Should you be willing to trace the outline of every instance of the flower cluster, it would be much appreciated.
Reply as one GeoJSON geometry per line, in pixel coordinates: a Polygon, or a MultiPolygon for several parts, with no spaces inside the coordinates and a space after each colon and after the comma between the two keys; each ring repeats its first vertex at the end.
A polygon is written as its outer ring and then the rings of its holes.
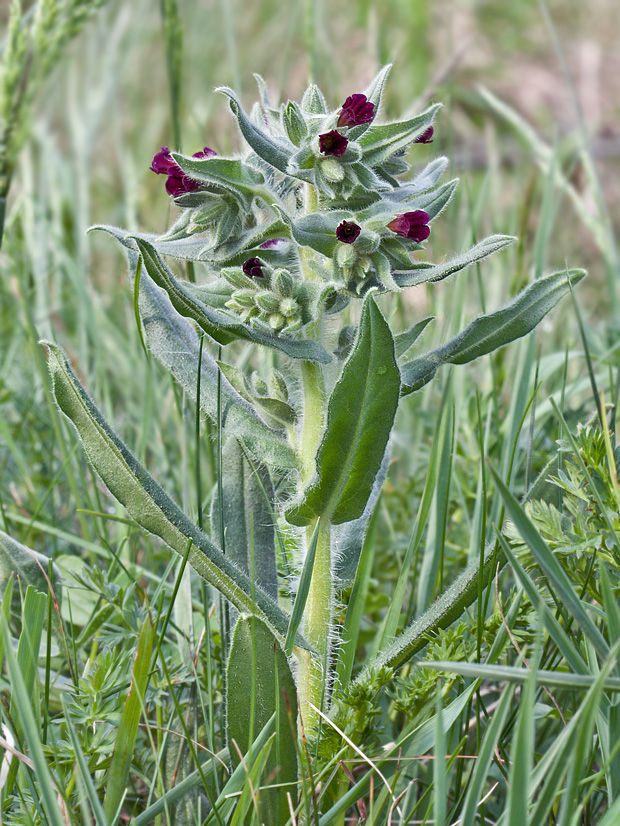
{"type": "Polygon", "coordinates": [[[193,257],[221,276],[200,294],[201,300],[219,312],[231,314],[249,327],[259,327],[275,335],[294,332],[324,311],[333,313],[370,289],[398,290],[406,273],[416,267],[411,257],[430,236],[430,224],[452,196],[454,184],[435,187],[444,164],[430,164],[420,177],[421,182],[401,183],[400,178],[410,169],[404,155],[413,145],[433,142],[433,120],[437,106],[400,123],[378,124],[376,119],[387,68],[376,77],[366,91],[349,94],[338,109],[330,111],[320,90],[311,84],[300,103],[289,101],[274,109],[261,80],[261,106],[249,117],[232,90],[223,88],[251,151],[244,160],[220,158],[208,146],[186,159],[164,147],[154,156],[151,170],[167,176],[166,188],[182,209],[178,220],[162,240],[167,243],[192,237],[193,257]],[[194,198],[178,198],[185,193],[198,193],[194,198]]]}
{"type": "Polygon", "coordinates": [[[241,317],[243,321],[258,321],[260,326],[265,326],[275,332],[290,332],[298,329],[302,326],[303,304],[304,300],[303,291],[298,290],[296,281],[288,270],[281,268],[274,270],[256,257],[245,260],[239,273],[238,269],[223,270],[223,276],[234,289],[232,294],[225,306],[241,317]]]}
{"type": "MultiPolygon", "coordinates": [[[[164,145],[154,156],[150,169],[157,174],[163,174],[167,175],[167,180],[165,186],[167,193],[173,197],[177,197],[187,192],[195,191],[201,188],[201,183],[186,175],[172,157],[170,149],[164,145]]],[[[193,158],[208,158],[216,155],[216,152],[206,145],[203,149],[193,154],[193,158]]]]}

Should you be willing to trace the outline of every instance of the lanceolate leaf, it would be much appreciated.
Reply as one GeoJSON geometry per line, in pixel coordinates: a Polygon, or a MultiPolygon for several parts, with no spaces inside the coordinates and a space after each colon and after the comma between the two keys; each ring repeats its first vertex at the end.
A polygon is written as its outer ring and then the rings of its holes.
{"type": "MultiPolygon", "coordinates": [[[[258,615],[283,642],[290,618],[279,606],[216,548],[210,540],[183,512],[168,496],[111,428],[78,381],[60,348],[53,344],[45,342],[49,350],[49,366],[55,397],[60,408],[74,424],[90,460],[110,491],[126,509],[133,519],[146,530],[158,536],[181,557],[185,556],[187,545],[191,543],[188,560],[197,573],[221,592],[239,611],[258,615]]],[[[306,646],[302,639],[298,639],[298,644],[306,646]]]]}
{"type": "Polygon", "coordinates": [[[439,367],[444,363],[465,364],[529,333],[544,317],[570,290],[569,282],[574,287],[586,274],[584,270],[575,269],[563,271],[535,281],[525,289],[509,304],[495,312],[476,319],[458,335],[440,347],[404,365],[401,369],[404,395],[420,389],[434,377],[439,367]]]}
{"type": "Polygon", "coordinates": [[[276,138],[259,128],[252,122],[243,109],[234,91],[228,87],[219,87],[215,91],[222,93],[229,98],[231,110],[237,119],[240,129],[245,139],[257,155],[281,172],[286,173],[289,157],[295,148],[293,144],[280,138],[276,138]]]}
{"type": "Polygon", "coordinates": [[[434,265],[424,262],[408,271],[398,271],[393,274],[395,282],[401,287],[414,286],[419,284],[439,281],[453,274],[490,255],[503,249],[516,241],[514,236],[493,235],[480,242],[470,249],[458,256],[443,263],[434,265]]]}
{"type": "Polygon", "coordinates": [[[213,501],[211,522],[213,536],[220,536],[220,511],[223,517],[226,545],[226,556],[250,576],[268,595],[277,601],[278,593],[274,522],[274,490],[266,467],[258,462],[251,466],[236,438],[228,438],[222,452],[222,485],[223,501],[216,495],[213,501]]]}
{"type": "Polygon", "coordinates": [[[417,322],[409,329],[395,336],[396,354],[399,358],[404,355],[417,340],[429,323],[434,320],[434,316],[429,316],[417,322]]]}
{"type": "Polygon", "coordinates": [[[407,147],[430,126],[436,113],[440,107],[440,104],[435,104],[419,115],[407,121],[370,126],[360,138],[358,142],[362,145],[364,161],[372,166],[377,166],[397,151],[407,147]]]}
{"type": "MultiPolygon", "coordinates": [[[[225,345],[236,339],[247,340],[283,351],[292,358],[328,363],[331,358],[325,349],[315,341],[291,338],[252,327],[236,320],[232,315],[218,311],[198,300],[191,289],[186,288],[173,274],[163,261],[152,243],[143,236],[128,236],[115,227],[101,226],[92,229],[101,229],[111,234],[129,250],[130,254],[139,251],[143,257],[145,271],[159,287],[166,291],[175,310],[182,316],[193,319],[213,340],[225,345]]],[[[169,244],[192,243],[183,241],[169,244]]]]}
{"type": "MultiPolygon", "coordinates": [[[[144,269],[140,277],[139,308],[150,350],[182,386],[192,400],[196,398],[198,364],[201,364],[200,395],[200,407],[213,422],[218,420],[217,397],[218,367],[205,347],[199,360],[199,339],[191,323],[175,312],[167,295],[155,286],[144,269]]],[[[288,442],[264,423],[253,406],[236,391],[226,377],[221,376],[221,395],[222,403],[220,412],[222,425],[227,432],[242,440],[252,454],[277,467],[294,468],[297,464],[297,457],[288,442]]]]}
{"type": "Polygon", "coordinates": [[[351,521],[362,515],[381,465],[397,409],[399,392],[399,373],[395,358],[394,340],[390,329],[370,294],[363,304],[356,342],[329,399],[326,430],[317,453],[317,475],[304,494],[301,502],[288,510],[287,519],[294,525],[308,525],[315,516],[323,516],[333,524],[351,521]]]}
{"type": "Polygon", "coordinates": [[[325,349],[316,342],[310,340],[296,339],[281,336],[246,325],[229,315],[212,309],[208,306],[200,303],[174,276],[162,260],[153,246],[144,240],[136,238],[136,243],[143,258],[145,269],[156,284],[167,292],[173,306],[178,313],[193,320],[210,336],[216,341],[225,344],[237,338],[265,345],[282,351],[293,358],[327,363],[332,359],[325,349]]]}

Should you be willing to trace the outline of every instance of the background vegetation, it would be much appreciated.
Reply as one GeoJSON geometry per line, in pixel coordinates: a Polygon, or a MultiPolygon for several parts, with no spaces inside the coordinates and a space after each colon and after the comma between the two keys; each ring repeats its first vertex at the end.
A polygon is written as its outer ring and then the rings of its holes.
{"type": "Polygon", "coordinates": [[[260,816],[243,777],[235,787],[213,757],[202,765],[208,780],[179,803],[168,792],[186,777],[197,777],[198,752],[223,750],[221,644],[211,596],[197,584],[179,576],[166,551],[132,525],[92,474],[70,428],[51,402],[41,338],[57,340],[83,371],[82,379],[116,428],[193,519],[210,500],[216,482],[217,444],[205,423],[197,447],[195,410],[141,347],[123,258],[112,241],[85,234],[93,222],[157,232],[167,228],[172,208],[159,179],[147,168],[163,143],[190,153],[206,144],[225,154],[236,149],[238,139],[224,99],[211,93],[216,85],[232,84],[249,105],[255,98],[252,72],[263,73],[275,97],[296,98],[312,76],[336,105],[365,85],[382,63],[396,60],[385,98],[385,117],[442,100],[433,146],[419,153],[446,153],[462,183],[456,199],[430,238],[429,259],[439,260],[489,233],[518,234],[517,247],[431,292],[413,289],[381,307],[407,325],[432,313],[437,318],[424,337],[425,349],[481,311],[497,307],[543,270],[583,266],[591,273],[574,298],[556,309],[536,334],[467,368],[444,369],[439,381],[407,399],[396,425],[394,459],[368,543],[369,573],[358,640],[358,663],[380,647],[388,618],[402,628],[434,601],[455,576],[504,530],[496,550],[517,555],[492,581],[482,600],[420,654],[430,661],[459,661],[461,666],[404,669],[373,694],[341,698],[340,727],[355,732],[357,752],[334,731],[324,731],[297,817],[325,824],[364,819],[368,823],[615,823],[620,780],[617,649],[620,561],[613,405],[605,412],[612,434],[606,444],[598,415],[616,401],[618,385],[618,260],[613,231],[619,220],[619,8],[611,0],[501,3],[463,0],[359,2],[178,2],[150,0],[66,3],[54,18],[52,1],[30,6],[3,8],[3,174],[10,185],[0,266],[0,530],[54,560],[66,581],[61,609],[66,637],[43,631],[50,605],[13,581],[3,600],[18,663],[5,632],[2,707],[17,745],[35,763],[5,759],[0,779],[4,823],[126,823],[243,822],[260,816]],[[149,670],[136,654],[147,603],[169,612],[129,761],[109,788],[118,730],[132,737],[123,709],[132,670],[136,678],[149,670]],[[407,735],[406,745],[382,764],[391,790],[367,766],[407,735]],[[505,668],[478,682],[499,638],[503,645],[495,662],[505,668]],[[410,542],[422,501],[428,504],[421,542],[410,542]],[[387,614],[397,592],[402,600],[400,615],[387,614]],[[533,480],[551,463],[543,483],[530,491],[533,480]],[[527,677],[526,662],[546,672],[527,677]],[[517,504],[529,489],[530,506],[517,504]]]}

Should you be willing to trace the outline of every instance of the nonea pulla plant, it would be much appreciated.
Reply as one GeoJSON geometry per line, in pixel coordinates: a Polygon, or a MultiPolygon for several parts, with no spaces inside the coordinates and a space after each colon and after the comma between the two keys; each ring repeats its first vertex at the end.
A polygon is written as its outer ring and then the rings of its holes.
{"type": "MultiPolygon", "coordinates": [[[[336,674],[343,690],[352,679],[346,649],[335,646],[332,616],[339,590],[354,580],[366,527],[385,477],[390,437],[400,400],[430,382],[442,364],[465,364],[531,331],[585,273],[574,269],[535,280],[506,307],[478,318],[441,346],[412,358],[406,356],[428,319],[403,332],[392,330],[381,309],[384,294],[442,280],[514,242],[511,236],[493,235],[449,261],[430,263],[423,248],[435,221],[453,196],[457,181],[439,182],[448,160],[438,156],[410,178],[418,144],[431,144],[438,104],[406,120],[383,123],[380,99],[389,70],[386,66],[363,93],[355,90],[334,110],[316,85],[310,85],[299,102],[272,105],[264,80],[258,78],[260,99],[248,114],[231,88],[217,89],[227,98],[247,148],[241,156],[225,157],[207,146],[189,157],[164,147],[153,158],[151,170],[167,176],[165,188],[177,208],[177,218],[165,235],[139,234],[102,226],[127,249],[134,292],[146,345],[222,432],[221,477],[212,501],[209,532],[199,529],[170,498],[113,431],[77,379],[59,348],[49,344],[49,363],[58,404],[76,426],[90,460],[111,492],[144,529],[160,537],[233,606],[221,619],[228,643],[228,736],[244,751],[262,725],[276,725],[279,745],[268,759],[280,785],[266,805],[289,811],[281,796],[296,779],[298,750],[291,718],[311,741],[324,714],[328,717],[336,674]],[[247,373],[248,357],[233,365],[226,346],[241,341],[269,351],[264,372],[247,373]],[[284,530],[299,548],[298,569],[285,581],[277,562],[284,530]],[[192,280],[179,279],[166,262],[169,258],[191,263],[192,280]],[[279,599],[296,583],[292,612],[279,599]],[[255,715],[246,713],[251,695],[257,700],[255,715]],[[235,627],[224,629],[225,615],[235,627]]],[[[408,629],[363,670],[398,667],[420,648],[408,629]]],[[[443,616],[454,614],[472,589],[453,592],[443,616]]],[[[232,763],[240,761],[234,748],[229,748],[232,763]]]]}

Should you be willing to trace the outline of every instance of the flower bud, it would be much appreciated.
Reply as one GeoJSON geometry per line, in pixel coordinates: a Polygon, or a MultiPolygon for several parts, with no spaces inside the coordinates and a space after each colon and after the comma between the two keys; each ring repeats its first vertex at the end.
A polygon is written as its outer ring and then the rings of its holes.
{"type": "Polygon", "coordinates": [[[336,257],[338,265],[343,268],[350,268],[357,261],[358,255],[356,250],[351,244],[341,244],[337,250],[336,257]]]}
{"type": "Polygon", "coordinates": [[[272,280],[273,290],[284,298],[293,296],[294,286],[294,281],[292,276],[288,270],[280,269],[273,274],[272,280]]]}
{"type": "Polygon", "coordinates": [[[269,316],[268,321],[270,327],[276,332],[282,329],[286,324],[286,318],[282,314],[278,313],[274,313],[269,316]]]}
{"type": "Polygon", "coordinates": [[[328,181],[334,183],[339,183],[345,178],[345,171],[341,164],[333,158],[325,158],[321,163],[320,167],[323,174],[328,181]]]}
{"type": "Polygon", "coordinates": [[[262,291],[254,295],[255,304],[264,312],[269,313],[277,312],[280,307],[280,298],[270,291],[262,291]]]}

